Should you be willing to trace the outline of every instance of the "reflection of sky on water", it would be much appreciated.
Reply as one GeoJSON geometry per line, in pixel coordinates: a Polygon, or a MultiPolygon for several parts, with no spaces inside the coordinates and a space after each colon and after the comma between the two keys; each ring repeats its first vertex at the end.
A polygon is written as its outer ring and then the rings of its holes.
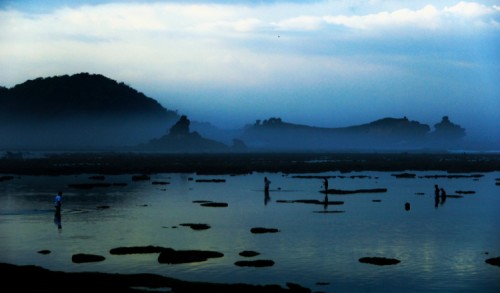
{"type": "Polygon", "coordinates": [[[22,176],[0,184],[0,261],[19,264],[34,264],[57,270],[78,271],[101,271],[125,273],[151,272],[189,280],[227,282],[254,282],[264,284],[294,282],[322,291],[382,289],[386,291],[435,289],[439,291],[478,288],[488,291],[498,285],[498,268],[484,263],[486,258],[500,256],[500,221],[498,187],[494,184],[499,172],[490,173],[476,181],[471,178],[451,179],[442,178],[434,179],[418,178],[422,174],[442,174],[442,172],[417,172],[417,179],[397,179],[388,172],[359,172],[371,176],[367,178],[333,178],[329,180],[330,188],[343,189],[388,188],[388,193],[329,195],[330,200],[344,200],[344,205],[329,205],[327,211],[339,210],[346,213],[315,213],[325,209],[322,205],[277,202],[276,200],[323,199],[321,179],[300,179],[278,173],[255,174],[238,176],[221,175],[201,176],[194,174],[153,174],[150,181],[131,181],[131,175],[107,176],[105,182],[126,182],[127,186],[115,186],[85,190],[68,188],[68,184],[93,182],[88,175],[68,176],[22,176]],[[158,264],[156,254],[118,256],[109,254],[110,249],[122,246],[144,246],[149,245],[186,249],[221,251],[225,257],[198,263],[171,265],[158,264]],[[236,267],[233,263],[244,258],[238,255],[244,249],[262,253],[253,259],[271,259],[275,261],[274,267],[257,269],[236,267]],[[459,198],[450,198],[442,205],[434,207],[434,183],[444,187],[450,196],[460,190],[473,190],[477,193],[459,198]],[[379,267],[359,263],[358,259],[365,256],[382,256],[400,259],[401,263],[395,266],[379,267]],[[74,253],[90,253],[106,256],[105,262],[76,265],[70,261],[74,253]],[[63,190],[62,229],[54,224],[53,198],[58,190],[63,190]],[[227,208],[208,208],[192,201],[203,200],[229,203],[227,208]],[[271,179],[270,201],[265,205],[263,186],[264,175],[271,179]],[[251,234],[252,227],[278,228],[281,232],[266,234],[251,234]],[[181,223],[204,223],[211,226],[209,230],[195,231],[181,223]],[[226,178],[226,183],[194,182],[199,178],[226,178]],[[35,252],[47,248],[53,252],[46,256],[35,252]],[[151,181],[166,181],[168,185],[152,185],[151,181]],[[405,212],[404,205],[411,202],[411,209],[405,212]],[[331,283],[319,287],[316,282],[331,283]]]}

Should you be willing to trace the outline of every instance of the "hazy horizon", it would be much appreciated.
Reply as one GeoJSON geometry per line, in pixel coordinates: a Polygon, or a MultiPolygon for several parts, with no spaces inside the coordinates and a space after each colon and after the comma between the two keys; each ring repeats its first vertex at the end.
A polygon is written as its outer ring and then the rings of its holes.
{"type": "Polygon", "coordinates": [[[385,117],[406,118],[433,126],[445,116],[466,129],[466,139],[485,140],[500,146],[498,110],[500,106],[500,58],[497,51],[500,44],[500,6],[494,1],[242,1],[69,1],[57,0],[40,2],[30,1],[0,1],[0,67],[0,85],[10,87],[30,79],[85,72],[99,74],[127,84],[159,102],[166,108],[187,115],[192,121],[207,122],[224,129],[240,128],[259,119],[278,117],[287,122],[322,127],[342,127],[368,123],[385,117]]]}

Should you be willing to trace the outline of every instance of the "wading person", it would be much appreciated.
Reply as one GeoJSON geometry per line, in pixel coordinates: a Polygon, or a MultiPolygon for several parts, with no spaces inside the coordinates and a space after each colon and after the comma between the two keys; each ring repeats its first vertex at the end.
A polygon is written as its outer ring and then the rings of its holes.
{"type": "Polygon", "coordinates": [[[328,179],[325,177],[323,180],[324,191],[325,195],[324,202],[326,206],[328,202],[328,179]]]}
{"type": "Polygon", "coordinates": [[[269,191],[269,189],[271,182],[266,176],[264,179],[265,190],[264,188],[265,193],[268,193],[269,191]]]}
{"type": "Polygon", "coordinates": [[[62,204],[62,193],[60,190],[55,198],[54,204],[56,212],[56,213],[60,213],[62,204]]]}

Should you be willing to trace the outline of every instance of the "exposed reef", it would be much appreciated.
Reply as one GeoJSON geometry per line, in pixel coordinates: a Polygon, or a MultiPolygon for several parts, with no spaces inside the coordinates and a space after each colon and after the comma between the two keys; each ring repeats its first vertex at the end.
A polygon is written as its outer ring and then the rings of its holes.
{"type": "Polygon", "coordinates": [[[389,258],[383,257],[363,257],[359,259],[359,262],[383,266],[384,265],[394,265],[400,263],[400,260],[396,259],[389,258]]]}
{"type": "Polygon", "coordinates": [[[84,152],[80,153],[49,153],[40,158],[12,159],[6,158],[0,159],[0,174],[10,177],[0,183],[13,179],[13,174],[42,175],[98,174],[143,174],[133,176],[133,180],[149,180],[149,174],[178,172],[183,173],[212,174],[248,174],[254,172],[315,173],[333,171],[347,172],[356,171],[389,171],[393,172],[406,170],[425,171],[446,171],[451,174],[426,175],[421,177],[430,179],[441,178],[459,178],[470,177],[474,179],[478,179],[485,175],[469,173],[500,171],[500,155],[496,154],[403,153],[263,153],[185,154],[181,155],[162,153],[93,153],[84,152]]]}

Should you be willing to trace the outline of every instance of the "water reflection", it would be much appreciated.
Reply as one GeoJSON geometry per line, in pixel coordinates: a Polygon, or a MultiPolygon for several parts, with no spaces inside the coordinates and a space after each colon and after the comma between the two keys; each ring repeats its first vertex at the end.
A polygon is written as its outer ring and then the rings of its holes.
{"type": "Polygon", "coordinates": [[[58,228],[59,230],[62,229],[62,220],[61,213],[60,209],[56,209],[55,213],[54,214],[54,223],[58,228]]]}
{"type": "Polygon", "coordinates": [[[441,190],[441,205],[443,205],[445,203],[447,195],[446,196],[446,192],[443,188],[439,189],[441,190]]]}
{"type": "Polygon", "coordinates": [[[264,203],[267,207],[268,202],[272,199],[270,197],[269,191],[267,188],[264,192],[264,203]]]}

